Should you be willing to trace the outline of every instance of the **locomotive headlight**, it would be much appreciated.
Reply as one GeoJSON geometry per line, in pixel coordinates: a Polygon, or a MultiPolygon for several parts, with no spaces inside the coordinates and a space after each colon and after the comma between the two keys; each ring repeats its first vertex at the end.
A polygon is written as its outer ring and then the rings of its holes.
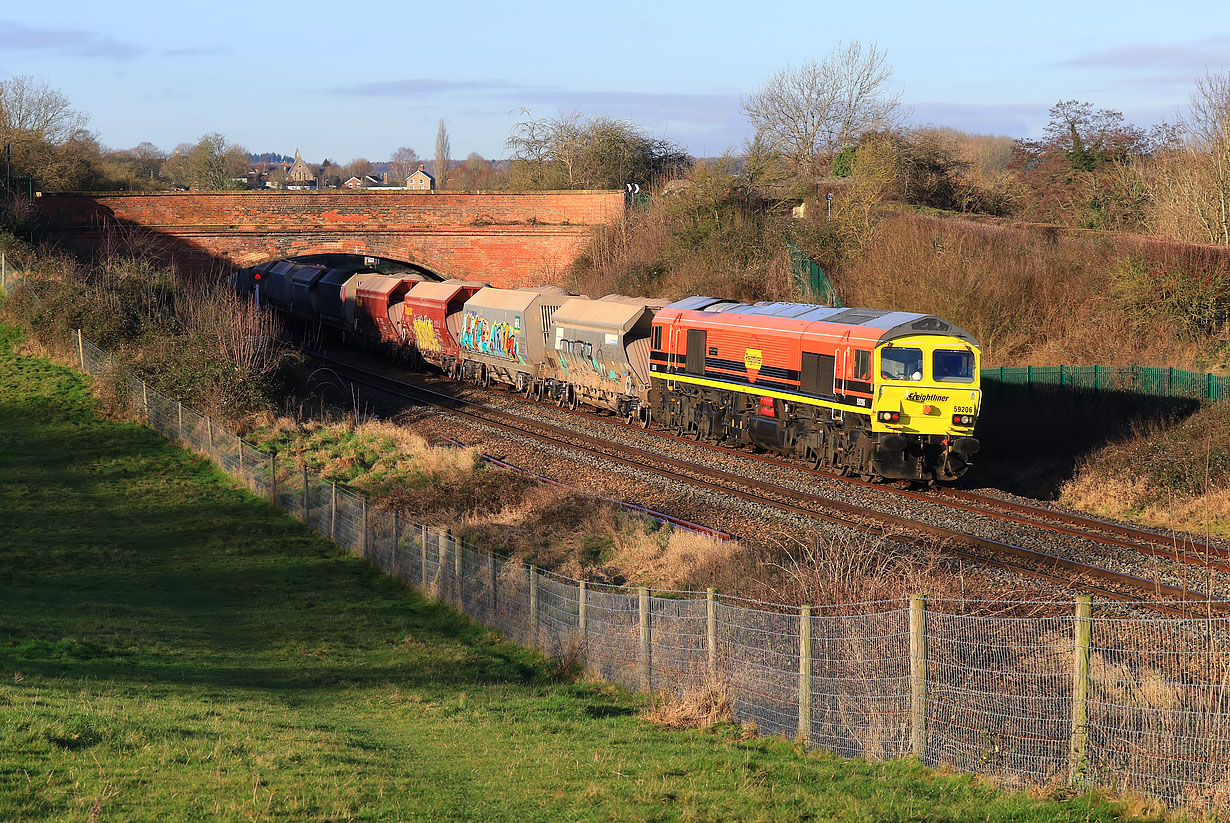
{"type": "Polygon", "coordinates": [[[898,423],[900,420],[900,412],[890,411],[882,411],[878,413],[878,421],[885,423],[898,423]]]}
{"type": "Polygon", "coordinates": [[[952,421],[953,425],[962,426],[972,426],[974,422],[974,418],[972,415],[964,414],[954,414],[952,417],[952,421]]]}

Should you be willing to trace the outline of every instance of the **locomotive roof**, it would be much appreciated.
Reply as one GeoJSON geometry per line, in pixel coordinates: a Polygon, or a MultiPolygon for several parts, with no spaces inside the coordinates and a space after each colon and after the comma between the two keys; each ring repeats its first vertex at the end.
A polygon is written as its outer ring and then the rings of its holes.
{"type": "Polygon", "coordinates": [[[884,342],[914,334],[939,334],[956,337],[977,346],[975,338],[963,329],[932,315],[899,311],[859,308],[842,308],[791,302],[764,302],[751,305],[724,301],[708,297],[692,297],[670,304],[667,308],[688,311],[714,312],[729,315],[747,315],[805,322],[820,322],[880,330],[879,341],[884,342]]]}

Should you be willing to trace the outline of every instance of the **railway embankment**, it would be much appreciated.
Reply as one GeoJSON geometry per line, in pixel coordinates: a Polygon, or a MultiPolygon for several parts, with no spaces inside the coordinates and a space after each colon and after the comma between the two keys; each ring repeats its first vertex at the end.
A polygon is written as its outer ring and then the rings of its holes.
{"type": "Polygon", "coordinates": [[[791,820],[855,815],[863,820],[931,816],[960,821],[1157,820],[1147,801],[1108,802],[1061,788],[1008,793],[964,776],[934,773],[910,759],[877,764],[813,753],[725,722],[697,731],[667,731],[639,719],[645,702],[605,683],[559,681],[559,666],[414,593],[314,533],[198,458],[142,427],[98,417],[85,381],[46,360],[16,355],[14,329],[0,328],[0,505],[6,538],[0,546],[0,705],[0,746],[6,753],[0,816],[9,819],[357,818],[379,820],[696,819],[791,820]]]}

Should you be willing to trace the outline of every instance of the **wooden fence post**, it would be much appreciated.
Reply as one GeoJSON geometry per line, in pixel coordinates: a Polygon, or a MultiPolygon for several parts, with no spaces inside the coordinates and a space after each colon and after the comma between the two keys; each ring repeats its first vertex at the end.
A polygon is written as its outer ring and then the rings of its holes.
{"type": "Polygon", "coordinates": [[[812,622],[810,605],[802,605],[800,611],[799,642],[798,714],[798,725],[797,740],[806,748],[810,740],[811,724],[811,691],[813,650],[812,645],[812,622]]]}
{"type": "Polygon", "coordinates": [[[464,549],[464,544],[459,536],[451,536],[453,556],[453,585],[455,602],[459,610],[464,611],[463,586],[464,581],[463,574],[464,559],[463,555],[464,549]]]}
{"type": "Polygon", "coordinates": [[[361,556],[366,559],[368,556],[369,534],[368,509],[368,504],[367,500],[364,496],[361,500],[362,531],[361,544],[361,556]]]}
{"type": "Polygon", "coordinates": [[[926,595],[913,595],[910,600],[909,611],[910,657],[911,711],[910,737],[911,751],[917,757],[922,759],[925,753],[926,735],[926,706],[928,667],[927,660],[926,611],[926,595]]]}
{"type": "Polygon", "coordinates": [[[337,503],[337,485],[335,481],[331,483],[330,514],[329,536],[332,540],[336,540],[336,525],[337,503]]]}
{"type": "Polygon", "coordinates": [[[390,565],[391,569],[395,569],[398,579],[405,580],[405,575],[401,561],[403,554],[400,549],[400,521],[398,513],[394,510],[393,519],[392,556],[390,565]]]}
{"type": "Polygon", "coordinates": [[[581,644],[583,652],[587,647],[587,581],[581,580],[578,585],[578,629],[581,636],[581,644]]]}
{"type": "Polygon", "coordinates": [[[305,464],[302,468],[302,519],[305,524],[308,524],[309,514],[309,480],[307,468],[305,464]]]}
{"type": "Polygon", "coordinates": [[[1088,595],[1077,595],[1075,607],[1072,707],[1070,745],[1069,779],[1074,786],[1084,781],[1088,765],[1087,743],[1089,672],[1092,620],[1091,604],[1093,599],[1088,595]]]}
{"type": "Polygon", "coordinates": [[[449,529],[443,529],[438,536],[438,557],[436,581],[436,593],[437,599],[446,603],[450,592],[450,584],[448,580],[449,550],[449,529]]]}
{"type": "Polygon", "coordinates": [[[276,452],[270,456],[271,474],[270,498],[276,507],[277,504],[277,469],[276,452]]]}
{"type": "Polygon", "coordinates": [[[244,467],[244,453],[243,446],[244,442],[242,438],[238,438],[238,467],[240,479],[244,481],[246,486],[248,484],[244,467]]]}
{"type": "Polygon", "coordinates": [[[530,639],[529,646],[535,649],[539,648],[538,643],[539,626],[538,617],[538,602],[537,569],[531,565],[527,567],[528,573],[529,599],[529,627],[530,639]]]}
{"type": "Polygon", "coordinates": [[[496,559],[493,552],[488,552],[488,559],[489,594],[488,595],[489,619],[493,624],[496,620],[496,612],[498,603],[497,598],[497,584],[496,559]]]}
{"type": "Polygon", "coordinates": [[[716,624],[715,588],[708,588],[706,594],[707,618],[706,629],[708,660],[709,671],[711,675],[716,674],[717,663],[716,624]]]}
{"type": "Polygon", "coordinates": [[[148,387],[145,381],[142,381],[143,404],[147,426],[152,426],[151,422],[150,409],[148,395],[148,387]]]}
{"type": "Polygon", "coordinates": [[[181,445],[185,443],[183,427],[183,409],[182,402],[177,401],[177,423],[178,439],[181,445]]]}
{"type": "Polygon", "coordinates": [[[428,589],[428,556],[429,526],[424,523],[421,527],[421,537],[420,541],[421,557],[420,580],[420,591],[426,596],[428,589]]]}
{"type": "Polygon", "coordinates": [[[76,331],[78,345],[79,359],[79,371],[85,373],[82,330],[79,327],[76,331]]]}
{"type": "Polygon", "coordinates": [[[645,587],[638,587],[638,594],[640,634],[640,669],[641,681],[644,691],[649,692],[652,687],[652,628],[650,618],[650,597],[649,590],[645,587]]]}
{"type": "Polygon", "coordinates": [[[216,459],[215,452],[216,452],[215,445],[213,426],[211,417],[206,417],[207,426],[208,448],[208,454],[211,459],[216,459]]]}

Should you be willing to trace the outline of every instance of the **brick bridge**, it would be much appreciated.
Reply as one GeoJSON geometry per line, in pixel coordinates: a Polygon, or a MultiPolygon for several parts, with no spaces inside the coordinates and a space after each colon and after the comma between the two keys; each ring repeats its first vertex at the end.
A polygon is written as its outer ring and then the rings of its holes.
{"type": "Polygon", "coordinates": [[[100,254],[134,247],[152,252],[165,263],[228,269],[280,258],[327,253],[362,254],[412,263],[441,276],[483,280],[498,285],[551,282],[578,256],[592,227],[613,222],[623,210],[622,191],[495,192],[488,193],[359,191],[312,192],[44,193],[36,201],[51,230],[81,254],[100,254]]]}

